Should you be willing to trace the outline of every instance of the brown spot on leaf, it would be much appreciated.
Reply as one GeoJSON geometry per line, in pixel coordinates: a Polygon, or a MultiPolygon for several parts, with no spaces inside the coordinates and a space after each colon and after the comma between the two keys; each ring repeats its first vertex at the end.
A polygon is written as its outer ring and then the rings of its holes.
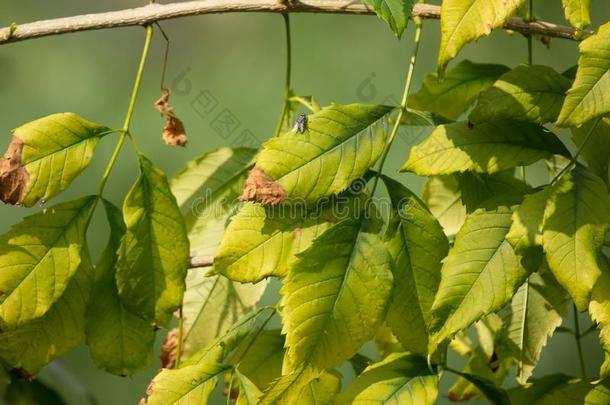
{"type": "Polygon", "coordinates": [[[19,205],[22,203],[29,180],[29,175],[22,162],[23,141],[14,136],[11,142],[4,157],[0,157],[0,200],[8,204],[19,205]]]}
{"type": "Polygon", "coordinates": [[[488,34],[492,32],[493,28],[493,25],[491,23],[487,23],[486,25],[487,31],[488,29],[488,34]]]}
{"type": "MultiPolygon", "coordinates": [[[[165,340],[162,345],[160,354],[159,356],[162,369],[163,368],[172,369],[175,367],[175,363],[177,355],[178,337],[179,335],[178,328],[173,328],[168,334],[165,340]]],[[[183,333],[182,343],[184,344],[186,337],[183,333]]],[[[152,390],[152,385],[148,387],[152,390]]]]}
{"type": "Polygon", "coordinates": [[[155,109],[165,118],[166,123],[163,129],[162,137],[166,144],[173,146],[186,146],[188,139],[185,133],[185,129],[182,121],[178,118],[169,102],[170,90],[164,88],[162,96],[154,103],[155,109]]]}
{"type": "Polygon", "coordinates": [[[251,170],[245,184],[240,200],[243,201],[253,201],[258,202],[264,205],[277,205],[283,202],[286,198],[286,193],[282,187],[275,182],[273,178],[261,169],[255,168],[251,170]]]}
{"type": "Polygon", "coordinates": [[[301,228],[295,228],[292,232],[293,237],[296,239],[300,238],[302,232],[301,228]]]}

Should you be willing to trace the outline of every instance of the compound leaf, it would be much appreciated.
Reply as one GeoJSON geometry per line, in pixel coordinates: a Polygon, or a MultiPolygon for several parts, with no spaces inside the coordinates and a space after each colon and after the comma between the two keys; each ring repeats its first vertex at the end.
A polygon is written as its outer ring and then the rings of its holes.
{"type": "Polygon", "coordinates": [[[375,11],[378,17],[386,21],[396,36],[400,38],[406,27],[410,16],[413,4],[413,0],[362,0],[363,3],[372,7],[375,11]]]}

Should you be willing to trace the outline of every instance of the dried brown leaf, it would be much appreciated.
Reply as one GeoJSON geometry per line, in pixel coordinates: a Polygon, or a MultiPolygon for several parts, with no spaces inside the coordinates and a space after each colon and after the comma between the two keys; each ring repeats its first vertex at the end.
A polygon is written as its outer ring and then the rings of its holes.
{"type": "MultiPolygon", "coordinates": [[[[175,365],[177,355],[178,337],[179,335],[178,328],[173,328],[168,334],[165,340],[162,345],[160,355],[159,355],[161,366],[162,368],[173,369],[175,365]]],[[[183,335],[183,344],[186,337],[183,335]]]]}
{"type": "Polygon", "coordinates": [[[22,162],[23,141],[14,136],[11,142],[4,157],[0,157],[0,200],[9,204],[19,205],[22,203],[29,180],[29,175],[22,162]]]}
{"type": "Polygon", "coordinates": [[[283,202],[286,198],[286,192],[281,186],[274,181],[272,177],[262,170],[263,169],[255,168],[251,170],[245,184],[240,200],[243,201],[254,201],[266,205],[277,205],[283,202]]]}
{"type": "Polygon", "coordinates": [[[166,123],[163,129],[162,136],[165,143],[172,146],[180,146],[184,147],[188,143],[188,139],[186,135],[184,126],[181,120],[176,115],[172,107],[169,102],[170,93],[169,89],[163,89],[163,94],[154,104],[155,109],[165,118],[166,123]]]}

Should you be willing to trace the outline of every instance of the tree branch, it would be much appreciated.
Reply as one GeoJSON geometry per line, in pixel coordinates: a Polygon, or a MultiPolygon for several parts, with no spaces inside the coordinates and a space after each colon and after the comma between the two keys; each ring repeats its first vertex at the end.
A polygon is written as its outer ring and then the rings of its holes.
{"type": "Polygon", "coordinates": [[[213,266],[214,257],[209,255],[207,256],[192,256],[190,260],[190,267],[188,268],[198,268],[209,267],[213,266]]]}
{"type": "MultiPolygon", "coordinates": [[[[375,14],[370,8],[355,0],[285,0],[281,3],[277,0],[204,0],[165,4],[153,3],[139,8],[53,19],[17,25],[0,29],[0,45],[30,39],[73,32],[132,26],[144,26],[163,20],[203,14],[238,12],[268,12],[291,13],[297,12],[355,14],[375,14]]],[[[580,35],[572,28],[541,21],[525,22],[522,18],[512,17],[503,28],[527,34],[537,34],[573,40],[586,36],[590,31],[580,35]]],[[[412,15],[423,18],[440,19],[440,7],[435,5],[417,4],[413,8],[412,15]]]]}

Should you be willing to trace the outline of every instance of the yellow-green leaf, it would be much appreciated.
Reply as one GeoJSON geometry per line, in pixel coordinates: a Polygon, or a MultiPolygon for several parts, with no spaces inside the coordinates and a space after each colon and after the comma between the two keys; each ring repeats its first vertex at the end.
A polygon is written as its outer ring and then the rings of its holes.
{"type": "Polygon", "coordinates": [[[571,128],[572,139],[578,148],[581,148],[581,155],[583,159],[587,164],[590,170],[598,176],[608,184],[609,182],[610,150],[610,119],[605,118],[592,121],[578,128],[571,128]]]}
{"type": "Polygon", "coordinates": [[[591,0],[562,0],[563,5],[566,19],[574,28],[581,30],[591,24],[590,11],[590,6],[591,0]]]}
{"type": "Polygon", "coordinates": [[[591,297],[591,301],[589,305],[589,312],[593,321],[596,322],[600,331],[600,342],[607,352],[610,352],[610,265],[606,256],[601,256],[599,259],[599,264],[602,270],[602,274],[598,279],[592,291],[591,297]]]}
{"type": "Polygon", "coordinates": [[[563,127],[574,126],[578,127],[590,120],[610,112],[610,21],[598,28],[598,32],[587,38],[579,45],[580,55],[578,62],[578,68],[575,80],[567,95],[556,124],[563,127]]]}
{"type": "Polygon", "coordinates": [[[406,27],[411,14],[413,4],[413,0],[362,0],[363,3],[372,7],[375,11],[378,17],[386,21],[396,36],[400,38],[406,27]]]}
{"type": "Polygon", "coordinates": [[[524,0],[444,0],[441,7],[441,41],[437,64],[441,76],[447,63],[457,55],[464,45],[481,37],[490,34],[493,29],[500,27],[515,13],[524,0]]]}
{"type": "Polygon", "coordinates": [[[59,204],[26,218],[21,222],[13,226],[11,230],[0,238],[0,325],[3,330],[13,329],[46,314],[52,306],[63,294],[81,263],[81,254],[84,246],[87,227],[97,198],[90,196],[77,200],[59,204]]]}
{"type": "Polygon", "coordinates": [[[422,195],[423,200],[442,226],[446,235],[452,238],[463,225],[466,215],[466,208],[462,201],[459,179],[454,175],[446,175],[444,176],[431,176],[427,178],[422,195]]]}

